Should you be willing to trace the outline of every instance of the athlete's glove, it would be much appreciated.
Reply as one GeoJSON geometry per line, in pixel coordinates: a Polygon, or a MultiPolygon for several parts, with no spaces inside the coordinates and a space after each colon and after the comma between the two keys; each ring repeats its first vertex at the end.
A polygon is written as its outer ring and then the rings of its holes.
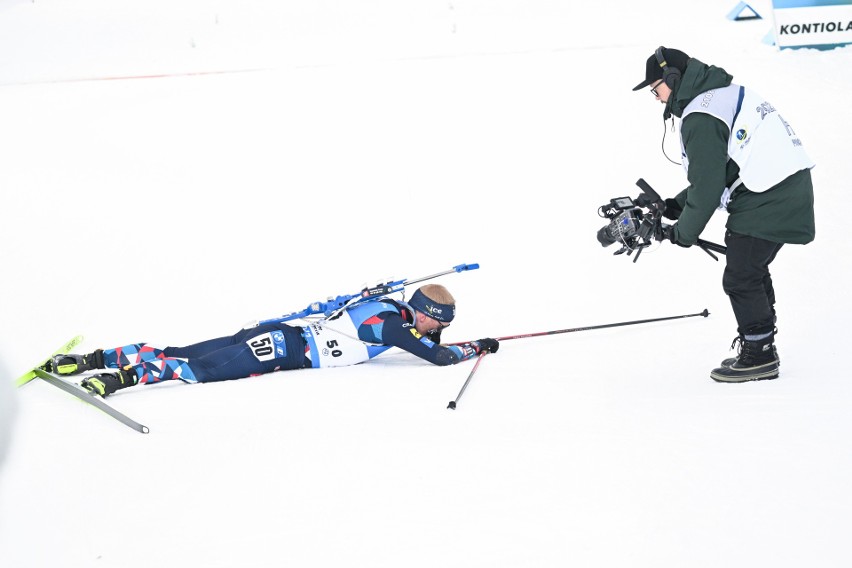
{"type": "Polygon", "coordinates": [[[473,342],[474,346],[477,348],[477,352],[480,353],[487,351],[491,353],[496,353],[499,348],[499,344],[498,340],[490,338],[484,338],[473,342]]]}

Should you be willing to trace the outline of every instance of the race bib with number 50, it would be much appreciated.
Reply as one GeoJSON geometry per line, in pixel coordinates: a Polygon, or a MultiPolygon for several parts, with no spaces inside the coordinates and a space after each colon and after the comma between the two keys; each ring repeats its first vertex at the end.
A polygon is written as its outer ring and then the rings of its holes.
{"type": "Polygon", "coordinates": [[[272,331],[256,336],[246,341],[254,356],[260,361],[269,361],[278,358],[285,357],[287,352],[284,334],[280,331],[272,331]]]}

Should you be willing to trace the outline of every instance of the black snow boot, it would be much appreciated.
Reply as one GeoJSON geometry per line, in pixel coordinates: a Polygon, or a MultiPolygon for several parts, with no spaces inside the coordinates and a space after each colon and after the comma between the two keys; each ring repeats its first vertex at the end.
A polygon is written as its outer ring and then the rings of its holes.
{"type": "Polygon", "coordinates": [[[753,341],[740,338],[740,350],[739,354],[730,365],[724,365],[711,371],[711,378],[718,382],[738,383],[750,381],[776,379],[779,374],[779,361],[774,345],[774,332],[762,339],[753,341]]]}
{"type": "MultiPolygon", "coordinates": [[[[742,335],[738,335],[733,341],[730,348],[732,350],[736,348],[739,355],[742,348],[742,344],[745,340],[742,335]]],[[[729,367],[735,363],[738,357],[731,357],[723,360],[720,364],[720,366],[725,367],[729,367]]],[[[777,349],[773,343],[772,349],[780,367],[780,357],[778,356],[777,349]]],[[[774,334],[777,334],[777,328],[774,332],[774,334]]]]}
{"type": "Polygon", "coordinates": [[[104,368],[103,350],[99,349],[94,352],[86,355],[68,354],[55,355],[45,366],[46,370],[61,375],[73,375],[92,370],[104,368]]]}
{"type": "Polygon", "coordinates": [[[131,367],[126,369],[114,370],[110,372],[101,373],[87,377],[81,382],[81,386],[93,393],[105,397],[121,389],[135,385],[138,381],[136,374],[131,367]]]}

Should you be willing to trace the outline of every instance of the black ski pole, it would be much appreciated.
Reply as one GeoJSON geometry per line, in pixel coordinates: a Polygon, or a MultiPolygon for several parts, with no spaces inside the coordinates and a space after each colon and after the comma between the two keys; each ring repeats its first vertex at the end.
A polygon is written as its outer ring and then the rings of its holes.
{"type": "Polygon", "coordinates": [[[473,368],[468,376],[456,398],[448,403],[447,409],[455,409],[458,401],[461,397],[470,382],[483,358],[490,352],[488,351],[484,351],[479,354],[478,358],[473,368]]]}
{"type": "MultiPolygon", "coordinates": [[[[579,327],[516,335],[499,337],[495,338],[499,341],[559,334],[632,325],[701,316],[705,318],[709,316],[709,311],[705,308],[702,312],[682,315],[623,322],[591,326],[579,327]]],[[[481,361],[490,351],[483,351],[479,356],[477,361],[463,385],[455,400],[449,402],[447,408],[450,409],[455,409],[458,402],[474,375],[481,361]]],[[[449,345],[460,345],[466,342],[450,343],[449,345]]]]}
{"type": "MultiPolygon", "coordinates": [[[[706,309],[699,313],[648,319],[598,325],[572,328],[508,336],[494,338],[500,341],[504,341],[514,339],[526,338],[566,333],[608,328],[632,325],[656,322],[700,316],[707,318],[710,312],[706,309]]],[[[450,345],[460,345],[466,342],[458,342],[450,345]]]]}

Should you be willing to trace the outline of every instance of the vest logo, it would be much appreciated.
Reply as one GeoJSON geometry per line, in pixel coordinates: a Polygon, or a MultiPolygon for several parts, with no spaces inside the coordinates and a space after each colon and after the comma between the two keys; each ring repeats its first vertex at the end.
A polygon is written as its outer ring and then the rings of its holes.
{"type": "Polygon", "coordinates": [[[772,113],[777,111],[771,104],[767,102],[763,102],[755,109],[761,116],[761,120],[765,119],[767,115],[772,113]]]}
{"type": "Polygon", "coordinates": [[[748,133],[746,129],[744,128],[740,128],[735,134],[737,141],[742,142],[748,137],[748,133]]]}

